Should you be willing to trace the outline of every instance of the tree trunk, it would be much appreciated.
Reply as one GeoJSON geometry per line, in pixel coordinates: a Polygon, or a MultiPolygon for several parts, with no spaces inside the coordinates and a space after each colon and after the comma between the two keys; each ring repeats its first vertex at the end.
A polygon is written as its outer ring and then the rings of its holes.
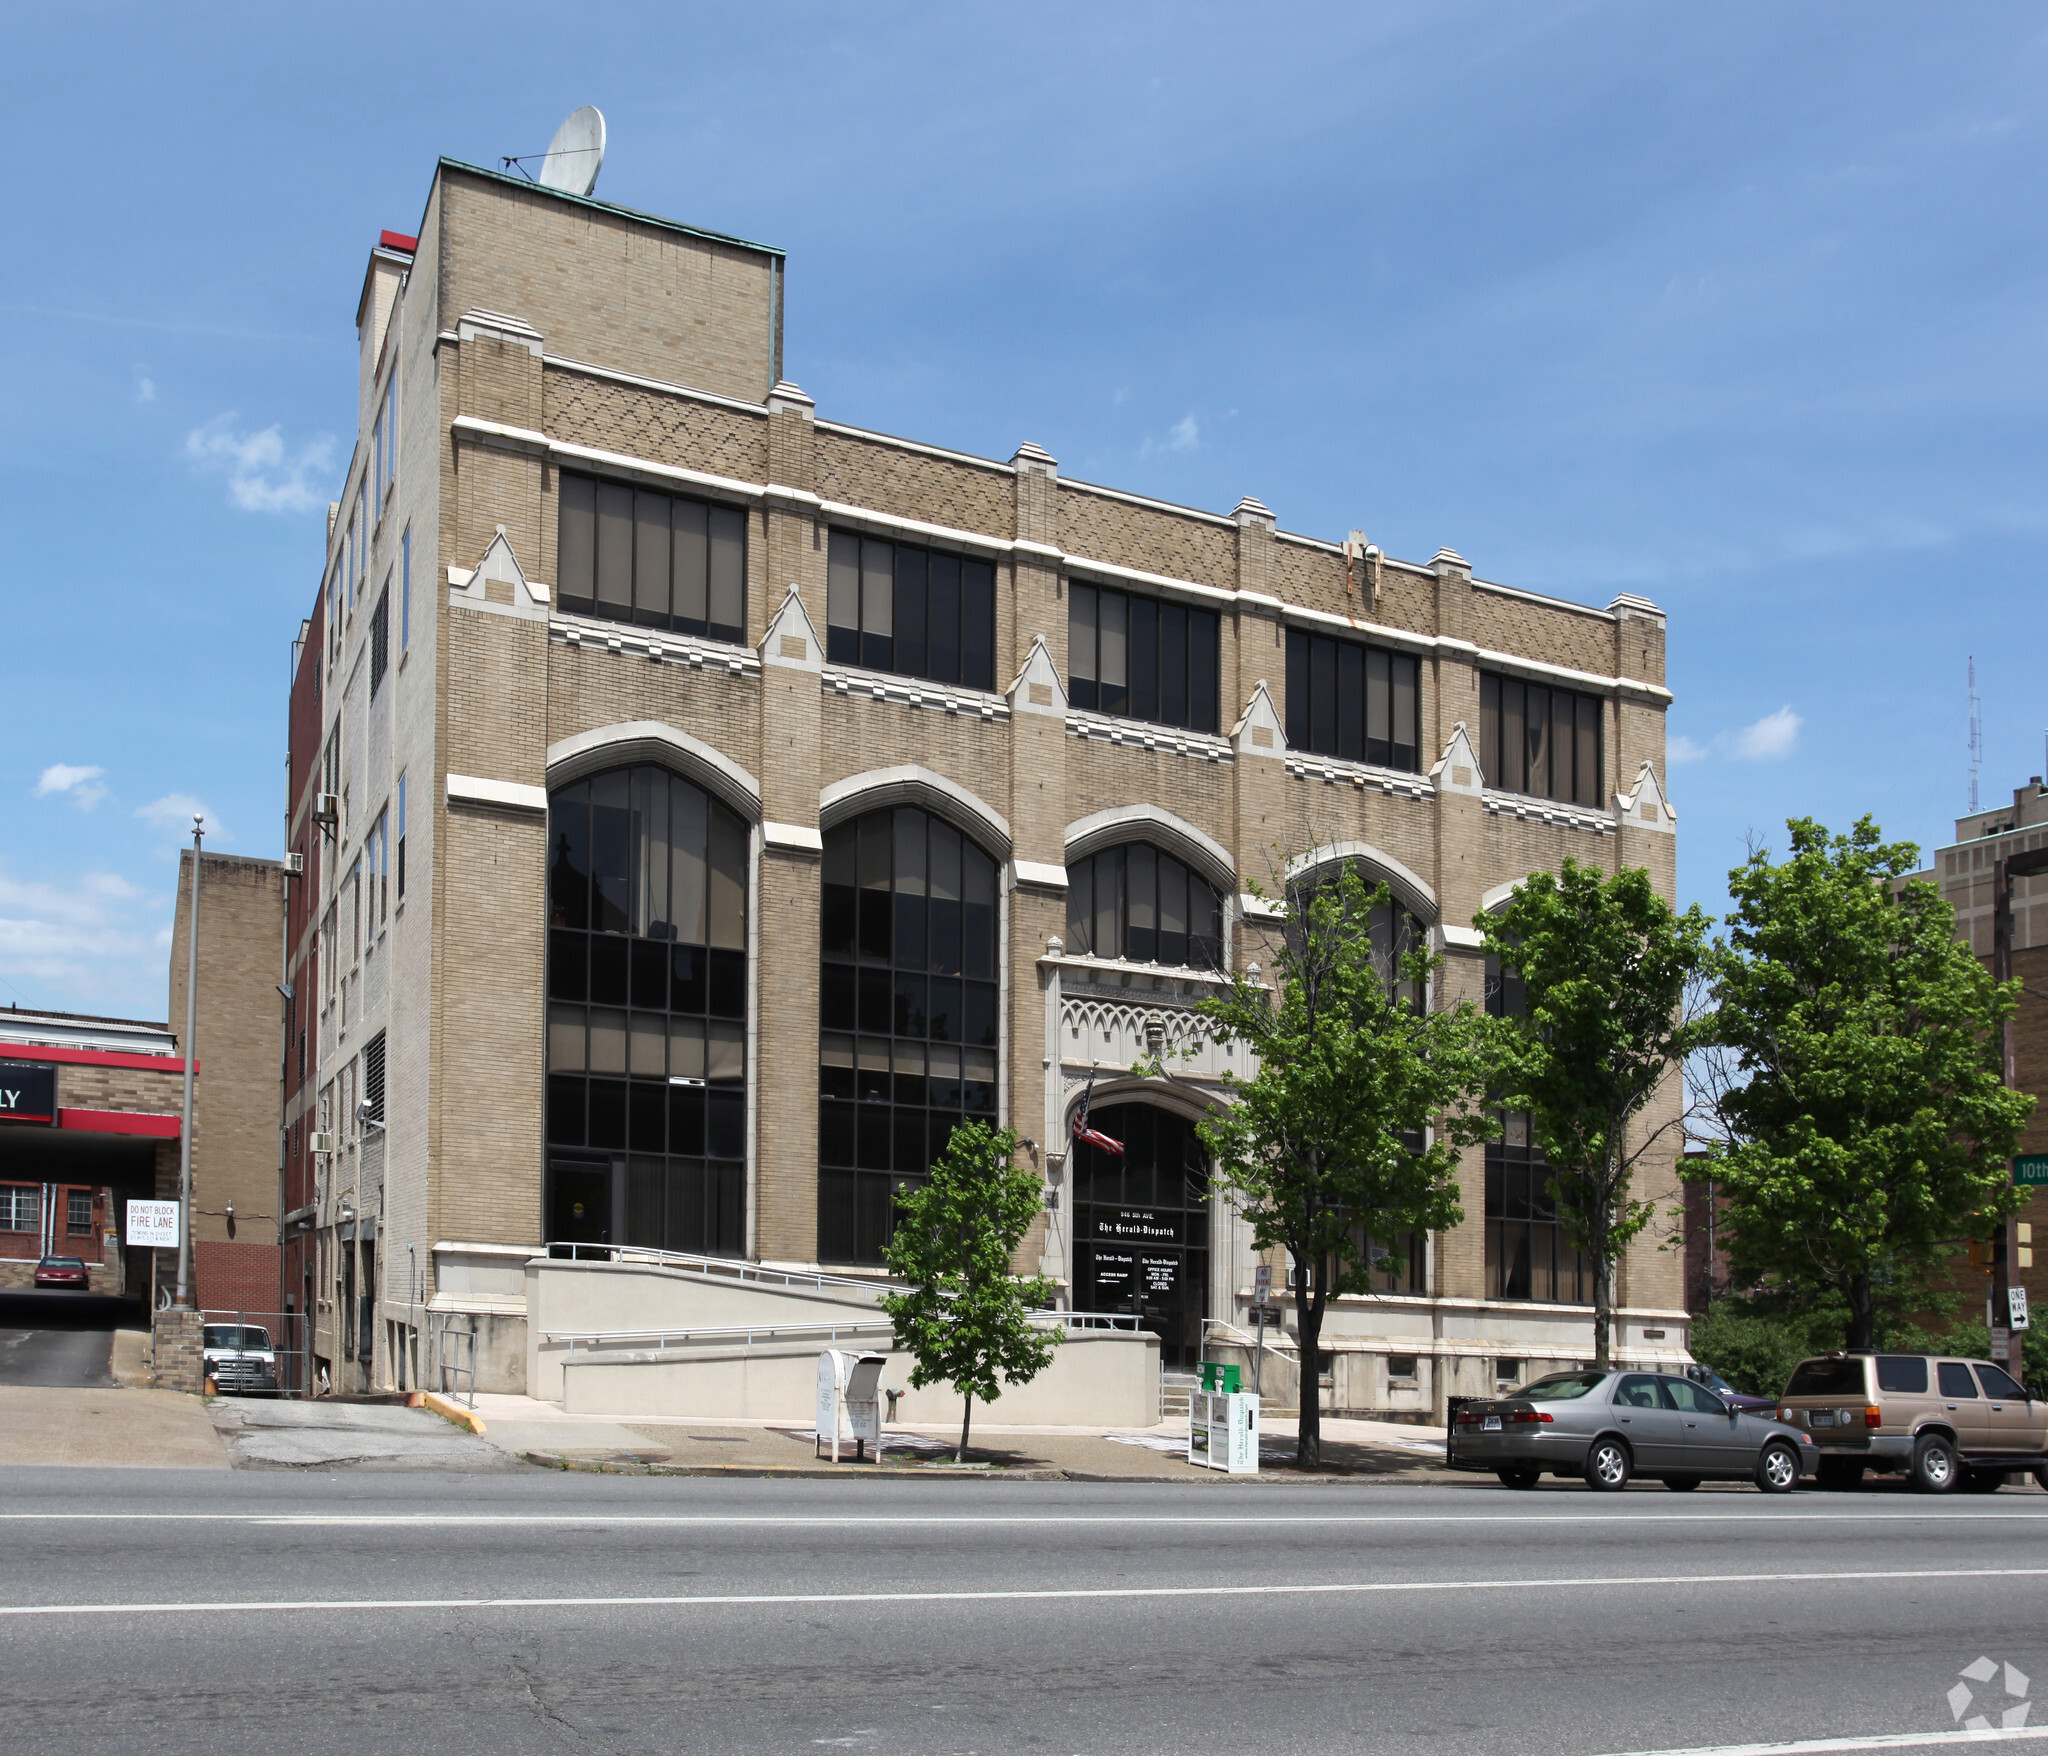
{"type": "Polygon", "coordinates": [[[964,1463],[970,1431],[972,1407],[974,1398],[970,1392],[963,1395],[963,1422],[961,1435],[955,1458],[956,1464],[964,1463]]]}
{"type": "Polygon", "coordinates": [[[1866,1274],[1852,1277],[1846,1290],[1849,1309],[1845,1346],[1851,1350],[1868,1350],[1876,1347],[1874,1301],[1870,1277],[1866,1274]]]}
{"type": "Polygon", "coordinates": [[[1320,1443],[1320,1326],[1323,1314],[1321,1277],[1304,1258],[1296,1257],[1296,1300],[1301,1359],[1296,1467],[1319,1470],[1321,1464],[1320,1443]]]}

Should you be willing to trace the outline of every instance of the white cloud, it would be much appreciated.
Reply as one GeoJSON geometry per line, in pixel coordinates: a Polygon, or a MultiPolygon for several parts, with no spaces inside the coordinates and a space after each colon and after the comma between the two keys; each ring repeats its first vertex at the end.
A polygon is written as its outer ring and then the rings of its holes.
{"type": "Polygon", "coordinates": [[[230,499],[241,510],[263,512],[302,512],[325,508],[329,495],[313,479],[323,482],[334,474],[334,442],[323,435],[290,452],[277,425],[247,434],[235,431],[236,416],[229,412],[186,435],[185,454],[199,468],[227,475],[230,499]]]}
{"type": "Polygon", "coordinates": [[[62,882],[20,880],[0,869],[0,978],[24,1003],[142,1017],[162,1017],[165,975],[164,952],[154,931],[157,917],[168,905],[112,873],[93,872],[62,882]]]}
{"type": "Polygon", "coordinates": [[[137,808],[135,815],[162,830],[172,832],[181,843],[189,838],[194,816],[201,818],[207,837],[231,841],[232,836],[203,802],[190,795],[174,792],[137,808]]]}
{"type": "Polygon", "coordinates": [[[68,796],[80,809],[89,811],[106,796],[108,790],[101,778],[105,772],[102,767],[56,763],[43,770],[34,791],[34,796],[39,798],[54,795],[68,796]]]}
{"type": "Polygon", "coordinates": [[[1711,752],[1711,745],[1705,746],[1694,743],[1690,738],[1681,735],[1668,740],[1666,750],[1667,762],[1676,765],[1705,759],[1711,752]]]}
{"type": "Polygon", "coordinates": [[[1732,740],[1733,753],[1742,760],[1763,761],[1782,759],[1793,751],[1803,720],[1788,704],[1735,733],[1732,740]]]}
{"type": "Polygon", "coordinates": [[[1157,441],[1148,437],[1140,448],[1140,457],[1149,457],[1165,453],[1186,453],[1198,449],[1200,441],[1200,428],[1196,417],[1191,411],[1169,428],[1165,440],[1157,441]]]}
{"type": "Polygon", "coordinates": [[[139,403],[154,402],[157,394],[156,387],[152,379],[145,374],[138,373],[134,400],[139,403]]]}

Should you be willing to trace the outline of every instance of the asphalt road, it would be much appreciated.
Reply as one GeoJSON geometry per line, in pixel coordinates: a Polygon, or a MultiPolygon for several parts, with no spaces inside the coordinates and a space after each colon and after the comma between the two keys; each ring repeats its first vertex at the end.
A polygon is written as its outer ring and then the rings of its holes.
{"type": "Polygon", "coordinates": [[[1994,1717],[2048,1684],[2048,1494],[2011,1492],[1995,1498],[1636,1491],[1608,1500],[1565,1485],[1517,1495],[1483,1482],[1443,1487],[816,1482],[563,1476],[293,1475],[18,1470],[0,1475],[0,1720],[11,1748],[41,1752],[683,1752],[1119,1753],[1261,1751],[1570,1756],[1834,1739],[1953,1731],[1949,1692],[1980,1656],[2017,1669],[1961,1685],[1994,1717]]]}
{"type": "Polygon", "coordinates": [[[123,1318],[134,1319],[135,1303],[62,1290],[12,1289],[0,1293],[0,1384],[51,1387],[104,1387],[113,1384],[109,1369],[113,1331],[123,1318]]]}

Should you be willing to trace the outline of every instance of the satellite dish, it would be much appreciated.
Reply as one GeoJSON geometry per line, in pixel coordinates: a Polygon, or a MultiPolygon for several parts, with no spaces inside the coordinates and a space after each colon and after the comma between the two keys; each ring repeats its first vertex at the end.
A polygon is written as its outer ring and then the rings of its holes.
{"type": "Polygon", "coordinates": [[[602,113],[594,106],[584,105],[573,111],[557,130],[536,180],[543,186],[578,196],[590,195],[605,157],[606,127],[602,113]]]}

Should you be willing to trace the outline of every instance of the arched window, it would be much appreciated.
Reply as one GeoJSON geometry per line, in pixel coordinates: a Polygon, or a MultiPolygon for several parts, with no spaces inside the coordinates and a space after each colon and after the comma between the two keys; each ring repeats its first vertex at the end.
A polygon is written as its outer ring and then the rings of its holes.
{"type": "Polygon", "coordinates": [[[745,1178],[747,825],[704,790],[658,766],[638,764],[556,789],[549,807],[548,1110],[550,1241],[623,1243],[714,1254],[739,1254],[745,1247],[745,1178]]]}
{"type": "Polygon", "coordinates": [[[1210,969],[1222,967],[1222,898],[1216,889],[1179,859],[1144,843],[1131,843],[1068,862],[1068,949],[1076,954],[1124,961],[1210,969]]]}
{"type": "MultiPolygon", "coordinates": [[[[1402,903],[1390,899],[1369,909],[1365,926],[1376,966],[1385,980],[1391,997],[1421,1011],[1427,1004],[1426,985],[1405,974],[1406,959],[1427,947],[1428,926],[1402,903]]],[[[1310,893],[1335,884],[1337,868],[1325,867],[1299,880],[1293,888],[1299,893],[1310,893]]],[[[1356,868],[1359,878],[1369,891],[1379,880],[1373,872],[1361,866],[1356,868]]]]}
{"type": "MultiPolygon", "coordinates": [[[[1502,1136],[1485,1147],[1485,1251],[1489,1299],[1580,1304],[1592,1301],[1591,1263],[1575,1245],[1559,1214],[1552,1186],[1555,1177],[1534,1137],[1528,1112],[1501,1109],[1502,1136]]],[[[1519,974],[1490,954],[1485,961],[1486,1010],[1494,1017],[1520,1017],[1526,1014],[1526,998],[1519,974]]]]}
{"type": "Polygon", "coordinates": [[[819,1259],[875,1264],[893,1231],[895,1190],[922,1179],[963,1117],[995,1122],[1000,1012],[997,972],[997,870],[995,861],[949,823],[914,805],[873,811],[829,830],[824,837],[822,909],[819,1259]]]}

